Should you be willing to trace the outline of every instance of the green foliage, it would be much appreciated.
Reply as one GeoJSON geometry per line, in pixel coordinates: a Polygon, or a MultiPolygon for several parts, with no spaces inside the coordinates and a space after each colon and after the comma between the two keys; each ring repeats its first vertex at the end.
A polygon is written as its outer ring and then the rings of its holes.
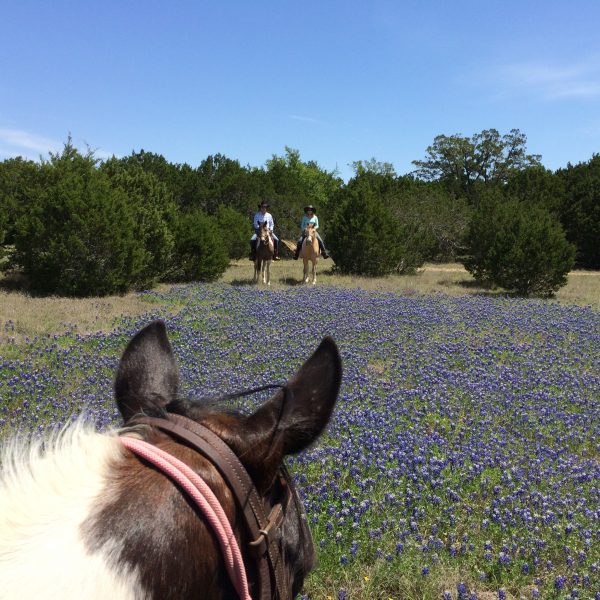
{"type": "Polygon", "coordinates": [[[355,176],[359,177],[368,174],[372,174],[385,176],[396,177],[397,175],[393,166],[391,163],[378,161],[373,157],[371,159],[365,160],[353,161],[351,165],[354,171],[355,176]]]}
{"type": "Polygon", "coordinates": [[[3,204],[0,204],[0,247],[4,243],[8,222],[8,207],[3,204]]]}
{"type": "Polygon", "coordinates": [[[171,193],[165,184],[160,182],[153,173],[144,171],[138,164],[132,163],[127,164],[112,158],[102,165],[101,170],[108,175],[112,186],[124,192],[127,196],[128,204],[134,218],[134,236],[141,246],[143,266],[131,282],[133,287],[149,287],[162,278],[170,267],[175,243],[172,230],[174,225],[176,209],[171,193]]]}
{"type": "Polygon", "coordinates": [[[343,184],[335,172],[328,172],[324,170],[314,161],[303,162],[298,151],[287,147],[285,156],[273,155],[271,159],[267,161],[267,176],[272,192],[271,210],[273,214],[280,237],[295,239],[299,233],[299,227],[303,214],[303,206],[311,204],[317,207],[320,224],[319,232],[323,235],[329,231],[329,223],[331,215],[330,204],[331,199],[343,184]]]}
{"type": "Polygon", "coordinates": [[[373,162],[373,158],[365,168],[365,163],[355,164],[357,175],[349,182],[347,187],[352,190],[367,189],[374,193],[396,217],[403,227],[405,253],[410,253],[414,258],[408,262],[411,265],[421,264],[424,260],[454,260],[462,250],[461,245],[469,220],[470,208],[463,198],[457,198],[438,183],[427,183],[408,176],[398,177],[383,164],[373,162]]]}
{"type": "Polygon", "coordinates": [[[126,292],[144,269],[144,258],[142,248],[135,236],[134,219],[123,191],[112,187],[107,176],[96,168],[96,161],[91,154],[82,156],[68,140],[61,154],[50,155],[50,160],[41,166],[43,185],[30,191],[24,199],[27,203],[27,211],[23,210],[16,224],[15,241],[15,261],[23,268],[32,289],[37,292],[74,296],[102,295],[126,292]]]}
{"type": "Polygon", "coordinates": [[[532,166],[540,166],[540,156],[526,154],[526,136],[517,129],[513,129],[502,137],[496,129],[487,129],[468,138],[458,134],[450,136],[440,135],[435,138],[433,144],[427,148],[427,155],[425,160],[412,161],[417,168],[416,173],[418,177],[428,181],[442,181],[452,191],[458,195],[465,194],[471,199],[479,184],[498,183],[505,183],[513,172],[532,166]]]}
{"type": "Polygon", "coordinates": [[[528,204],[534,204],[544,208],[559,218],[562,212],[565,201],[565,188],[563,180],[551,171],[541,166],[537,166],[514,172],[509,179],[504,189],[507,196],[516,198],[528,204]]]}
{"type": "Polygon", "coordinates": [[[337,199],[337,208],[333,217],[328,242],[337,267],[342,273],[372,276],[388,275],[394,272],[404,272],[409,271],[422,264],[422,258],[417,247],[409,243],[411,236],[410,226],[404,225],[385,204],[379,195],[365,185],[347,189],[339,193],[337,199]]]}
{"type": "Polygon", "coordinates": [[[423,259],[431,261],[453,261],[463,252],[463,242],[472,210],[464,198],[452,196],[441,184],[421,182],[406,177],[398,179],[393,197],[388,203],[393,209],[398,217],[411,231],[410,245],[419,248],[423,259]]]}
{"type": "Polygon", "coordinates": [[[220,205],[215,212],[214,217],[218,227],[218,232],[224,246],[230,259],[239,259],[248,254],[248,243],[252,233],[250,221],[244,216],[235,210],[224,205],[220,205]]]}
{"type": "Polygon", "coordinates": [[[171,281],[187,282],[192,281],[213,281],[219,278],[225,271],[229,263],[227,248],[221,236],[217,221],[200,210],[196,210],[186,213],[180,214],[177,220],[175,237],[176,241],[172,268],[167,279],[171,281]]]}
{"type": "Polygon", "coordinates": [[[505,199],[500,192],[487,195],[473,215],[469,228],[466,241],[470,256],[463,261],[465,268],[479,281],[497,285],[523,296],[550,296],[567,282],[567,273],[573,268],[575,251],[572,245],[568,243],[561,225],[552,215],[542,208],[513,199],[505,199]]]}
{"type": "Polygon", "coordinates": [[[564,182],[566,190],[565,198],[561,214],[561,221],[565,229],[568,239],[577,246],[577,264],[583,268],[600,269],[600,154],[596,154],[586,163],[582,163],[575,166],[569,165],[566,169],[557,171],[558,177],[564,182]]]}
{"type": "Polygon", "coordinates": [[[0,243],[13,244],[15,225],[20,214],[28,209],[28,198],[38,193],[38,189],[41,184],[41,167],[37,163],[17,157],[6,160],[0,163],[0,222],[4,223],[0,226],[4,232],[4,240],[0,237],[0,243]]]}

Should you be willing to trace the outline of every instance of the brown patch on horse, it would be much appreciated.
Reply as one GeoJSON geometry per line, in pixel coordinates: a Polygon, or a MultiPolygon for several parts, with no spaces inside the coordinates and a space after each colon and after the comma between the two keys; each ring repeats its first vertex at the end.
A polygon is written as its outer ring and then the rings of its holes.
{"type": "MultiPolygon", "coordinates": [[[[113,466],[106,488],[105,500],[82,526],[83,537],[90,553],[102,553],[103,548],[113,549],[108,563],[117,571],[122,564],[137,573],[146,597],[153,599],[198,598],[215,599],[236,598],[236,593],[227,574],[218,542],[197,508],[171,480],[144,461],[124,450],[122,458],[113,466]]],[[[146,440],[183,461],[203,478],[218,498],[235,531],[239,531],[237,509],[231,492],[216,469],[202,456],[184,445],[174,442],[166,435],[149,430],[146,440]]],[[[252,565],[247,563],[246,568],[252,574],[252,565]]],[[[238,538],[238,543],[247,542],[238,538]]]]}

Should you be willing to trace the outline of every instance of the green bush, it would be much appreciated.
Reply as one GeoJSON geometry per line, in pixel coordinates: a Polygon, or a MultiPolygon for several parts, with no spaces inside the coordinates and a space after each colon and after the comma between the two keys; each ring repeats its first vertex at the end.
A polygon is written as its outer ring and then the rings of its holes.
{"type": "Polygon", "coordinates": [[[469,255],[463,262],[464,266],[478,281],[500,286],[523,296],[549,296],[566,283],[568,273],[574,266],[575,249],[566,239],[560,223],[544,209],[538,206],[523,203],[514,199],[504,199],[498,194],[486,198],[474,213],[468,230],[466,242],[469,255]]]}
{"type": "Polygon", "coordinates": [[[410,226],[402,224],[399,218],[386,206],[378,193],[367,186],[359,186],[353,189],[347,188],[338,194],[337,208],[334,213],[327,240],[337,268],[341,273],[371,276],[382,276],[397,272],[407,272],[421,265],[423,261],[419,246],[407,243],[411,236],[410,226]]]}
{"type": "Polygon", "coordinates": [[[172,195],[165,184],[161,183],[153,173],[144,171],[139,164],[124,162],[113,158],[103,163],[101,170],[108,175],[112,186],[125,193],[129,207],[134,218],[134,236],[141,246],[143,266],[131,282],[132,286],[138,288],[149,287],[164,277],[172,263],[172,256],[175,244],[173,232],[176,210],[172,195]]]}
{"type": "Polygon", "coordinates": [[[23,210],[15,225],[15,262],[22,267],[32,290],[40,293],[73,296],[103,295],[126,292],[144,267],[143,250],[135,235],[134,221],[124,192],[111,186],[107,176],[96,168],[96,161],[92,155],[82,156],[68,141],[61,155],[54,155],[40,167],[43,185],[32,188],[25,199],[28,210],[23,210]]]}
{"type": "Polygon", "coordinates": [[[230,259],[239,259],[247,255],[252,229],[250,220],[235,210],[220,204],[215,213],[214,217],[218,226],[218,233],[230,259]]]}
{"type": "Polygon", "coordinates": [[[175,235],[176,242],[172,267],[168,279],[172,281],[186,282],[191,281],[213,281],[219,278],[227,268],[229,261],[227,250],[220,235],[220,231],[216,220],[199,210],[180,214],[177,220],[175,235]]]}

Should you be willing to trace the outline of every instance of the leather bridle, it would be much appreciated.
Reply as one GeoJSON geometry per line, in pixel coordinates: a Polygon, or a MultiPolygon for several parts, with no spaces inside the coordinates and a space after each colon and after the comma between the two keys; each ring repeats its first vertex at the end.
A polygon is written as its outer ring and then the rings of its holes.
{"type": "MultiPolygon", "coordinates": [[[[282,525],[286,513],[293,501],[296,509],[300,509],[298,497],[291,478],[283,465],[279,473],[280,485],[284,491],[272,507],[259,494],[252,480],[237,456],[223,440],[207,428],[186,417],[168,412],[163,417],[136,416],[127,422],[127,426],[138,425],[146,425],[157,428],[175,439],[188,445],[205,457],[219,472],[231,490],[245,522],[249,538],[248,553],[256,568],[258,591],[256,600],[284,599],[288,597],[290,589],[280,537],[276,532],[282,525]]],[[[304,539],[305,548],[312,541],[308,532],[308,540],[304,539]]]]}

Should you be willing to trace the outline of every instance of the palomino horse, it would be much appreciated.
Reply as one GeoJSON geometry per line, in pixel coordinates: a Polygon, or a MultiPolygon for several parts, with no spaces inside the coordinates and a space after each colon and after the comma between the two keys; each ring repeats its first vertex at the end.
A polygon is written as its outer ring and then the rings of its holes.
{"type": "Polygon", "coordinates": [[[312,264],[312,285],[316,284],[316,273],[318,258],[320,253],[319,244],[314,226],[311,222],[306,228],[304,233],[305,237],[301,247],[300,256],[303,260],[303,277],[304,283],[309,283],[309,268],[308,266],[309,260],[312,264]]]}
{"type": "Polygon", "coordinates": [[[274,254],[274,244],[266,223],[262,223],[257,235],[256,258],[254,265],[254,283],[258,283],[260,277],[263,284],[270,285],[270,267],[274,254]]]}
{"type": "Polygon", "coordinates": [[[123,429],[101,434],[79,422],[48,440],[25,444],[14,440],[0,455],[0,598],[5,599],[187,599],[290,599],[296,596],[314,562],[314,550],[305,515],[291,479],[282,463],[284,455],[301,451],[320,435],[332,414],[341,379],[341,363],[335,343],[327,337],[292,379],[281,390],[251,415],[235,414],[223,400],[257,391],[251,390],[217,399],[195,401],[178,399],[178,372],[164,323],[156,320],[132,338],[121,359],[115,382],[116,402],[125,424],[123,429]]]}

